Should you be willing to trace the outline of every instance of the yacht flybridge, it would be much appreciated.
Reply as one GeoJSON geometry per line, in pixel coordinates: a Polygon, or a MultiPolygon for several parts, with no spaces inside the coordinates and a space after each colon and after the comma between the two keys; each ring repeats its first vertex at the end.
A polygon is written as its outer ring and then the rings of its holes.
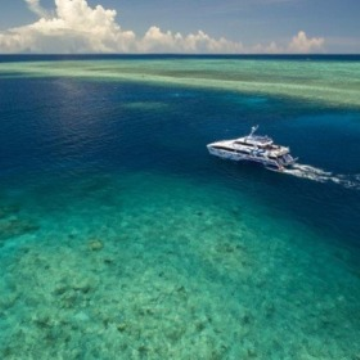
{"type": "Polygon", "coordinates": [[[281,171],[292,166],[297,161],[290,154],[290,148],[274,144],[272,139],[267,136],[262,136],[254,135],[258,127],[257,125],[256,127],[252,127],[251,131],[249,135],[232,140],[224,140],[215,142],[207,145],[208,150],[210,154],[223,158],[238,161],[249,161],[261,163],[270,170],[281,171]]]}

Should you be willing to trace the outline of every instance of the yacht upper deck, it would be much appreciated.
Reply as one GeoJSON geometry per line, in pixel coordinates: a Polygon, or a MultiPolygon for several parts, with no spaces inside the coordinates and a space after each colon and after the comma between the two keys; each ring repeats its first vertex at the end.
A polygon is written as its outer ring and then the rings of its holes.
{"type": "Polygon", "coordinates": [[[273,144],[273,140],[270,137],[266,136],[260,136],[250,135],[248,136],[242,137],[235,140],[235,144],[247,145],[260,147],[261,148],[269,146],[273,144]]]}

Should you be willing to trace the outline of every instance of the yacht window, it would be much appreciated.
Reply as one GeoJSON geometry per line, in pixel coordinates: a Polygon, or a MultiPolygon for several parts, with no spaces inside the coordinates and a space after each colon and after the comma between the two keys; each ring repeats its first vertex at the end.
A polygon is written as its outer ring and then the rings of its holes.
{"type": "Polygon", "coordinates": [[[214,146],[214,148],[221,150],[223,150],[231,152],[236,152],[236,150],[221,146],[214,146]]]}
{"type": "Polygon", "coordinates": [[[235,144],[246,145],[246,146],[253,147],[254,145],[253,144],[242,141],[235,141],[235,144]]]}

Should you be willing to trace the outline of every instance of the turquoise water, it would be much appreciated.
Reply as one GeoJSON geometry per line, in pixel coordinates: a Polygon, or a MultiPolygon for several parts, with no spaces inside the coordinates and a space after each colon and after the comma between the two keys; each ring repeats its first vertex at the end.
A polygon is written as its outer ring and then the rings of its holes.
{"type": "MultiPolygon", "coordinates": [[[[335,74],[345,83],[350,80],[345,69],[360,69],[360,61],[324,60],[312,63],[304,60],[251,60],[254,65],[242,59],[166,59],[159,58],[53,61],[24,63],[21,58],[0,64],[0,238],[0,358],[13,359],[352,359],[360,358],[360,270],[359,266],[360,180],[360,108],[356,102],[341,100],[345,86],[331,85],[330,77],[335,74]],[[211,157],[206,150],[206,144],[217,139],[232,138],[247,133],[253,124],[260,124],[259,131],[290,147],[300,163],[311,166],[312,171],[283,174],[274,173],[252,164],[236,164],[211,157]],[[288,95],[277,91],[292,75],[308,89],[312,86],[295,69],[306,66],[326,68],[328,76],[312,76],[314,98],[309,99],[288,86],[288,95]],[[274,90],[251,88],[259,65],[271,75],[275,67],[287,69],[283,78],[278,76],[274,90]],[[250,89],[224,87],[221,80],[234,77],[222,65],[228,61],[228,68],[246,69],[250,89]],[[169,69],[177,69],[177,80],[164,81],[169,69]],[[198,77],[220,80],[215,84],[199,84],[198,77]],[[150,73],[156,67],[156,77],[142,78],[139,71],[150,73]],[[109,77],[116,68],[121,77],[109,77]],[[317,86],[321,81],[326,89],[317,86]]],[[[360,91],[353,79],[352,88],[357,95],[360,91]]]]}

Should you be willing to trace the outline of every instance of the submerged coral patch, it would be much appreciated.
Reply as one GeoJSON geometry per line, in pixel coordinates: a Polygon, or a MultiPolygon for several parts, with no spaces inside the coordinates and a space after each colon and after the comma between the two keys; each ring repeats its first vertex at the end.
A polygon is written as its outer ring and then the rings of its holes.
{"type": "Polygon", "coordinates": [[[37,230],[37,240],[22,244],[1,263],[3,273],[7,274],[0,282],[1,334],[0,353],[3,358],[20,358],[24,354],[39,354],[40,358],[53,358],[60,355],[66,358],[113,358],[121,353],[126,358],[160,358],[189,359],[195,355],[205,359],[242,358],[291,358],[293,354],[326,359],[351,358],[357,351],[358,321],[348,313],[357,306],[359,279],[346,273],[347,269],[335,264],[317,237],[304,227],[276,219],[259,226],[257,219],[261,211],[251,199],[204,184],[200,187],[184,180],[141,173],[126,177],[108,179],[102,193],[111,191],[114,203],[121,203],[121,207],[90,206],[98,196],[74,199],[89,182],[83,181],[59,188],[52,201],[71,199],[72,206],[63,211],[42,213],[42,227],[37,230]],[[325,348],[323,342],[331,335],[338,340],[325,348]],[[142,184],[142,192],[138,191],[138,184],[142,184]],[[351,338],[352,346],[346,346],[351,338]]]}
{"type": "Polygon", "coordinates": [[[19,213],[20,207],[16,205],[9,205],[0,207],[0,243],[10,238],[16,237],[28,234],[35,232],[39,230],[39,226],[37,222],[28,218],[24,217],[19,213]]]}

